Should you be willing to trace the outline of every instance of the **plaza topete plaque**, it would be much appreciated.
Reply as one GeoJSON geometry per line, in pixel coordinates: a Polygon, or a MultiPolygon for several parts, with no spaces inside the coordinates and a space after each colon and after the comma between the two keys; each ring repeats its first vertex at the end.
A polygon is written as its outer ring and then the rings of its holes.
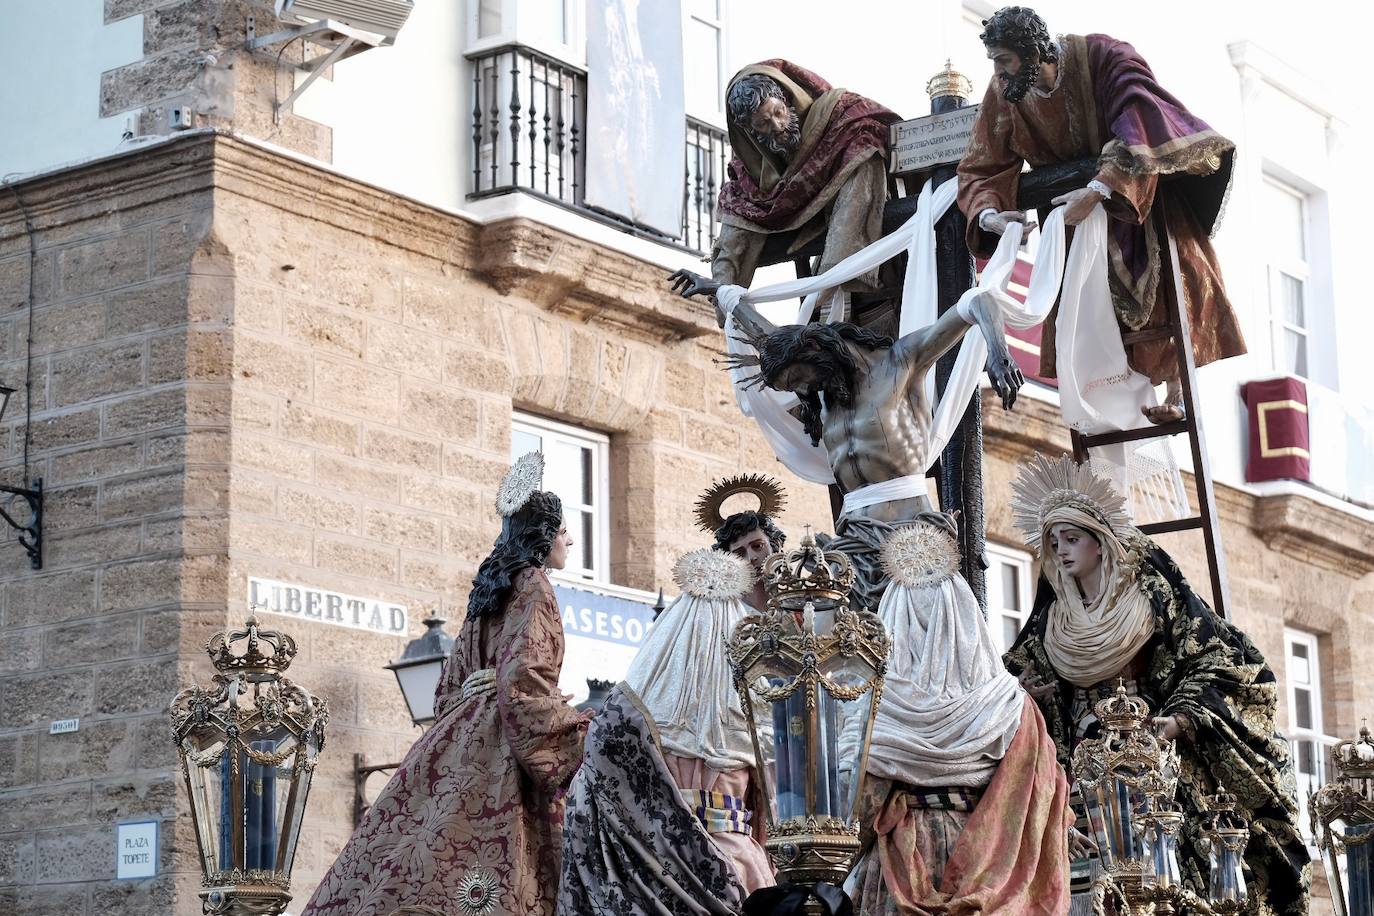
{"type": "Polygon", "coordinates": [[[966,149],[980,106],[973,105],[894,124],[890,129],[890,171],[894,174],[908,174],[958,162],[966,149]]]}

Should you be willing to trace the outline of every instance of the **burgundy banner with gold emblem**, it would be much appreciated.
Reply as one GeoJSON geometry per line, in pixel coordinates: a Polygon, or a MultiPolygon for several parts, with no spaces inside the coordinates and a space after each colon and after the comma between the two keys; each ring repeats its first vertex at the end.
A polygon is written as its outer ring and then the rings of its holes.
{"type": "Polygon", "coordinates": [[[1249,421],[1249,451],[1245,478],[1248,483],[1281,479],[1310,480],[1310,439],[1307,396],[1304,381],[1293,377],[1248,382],[1241,386],[1241,395],[1247,405],[1249,421]]]}

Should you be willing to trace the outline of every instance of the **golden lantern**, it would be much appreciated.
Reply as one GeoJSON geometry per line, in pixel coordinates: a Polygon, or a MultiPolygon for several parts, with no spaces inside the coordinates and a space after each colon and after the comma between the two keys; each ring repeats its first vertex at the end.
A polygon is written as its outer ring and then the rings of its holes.
{"type": "Polygon", "coordinates": [[[1326,872],[1336,916],[1369,916],[1374,913],[1374,757],[1374,744],[1369,729],[1362,725],[1357,739],[1338,742],[1332,749],[1334,778],[1309,796],[1308,810],[1312,828],[1326,872]]]}
{"type": "Polygon", "coordinates": [[[291,636],[261,628],[256,616],[249,616],[244,629],[216,633],[209,641],[206,649],[217,671],[210,688],[190,687],[177,694],[169,711],[190,803],[201,862],[203,912],[219,916],[276,916],[290,903],[289,883],[312,776],[324,740],[327,712],[325,703],[283,676],[297,650],[291,636]]]}
{"type": "Polygon", "coordinates": [[[1174,743],[1158,737],[1150,726],[1152,721],[1149,705],[1140,698],[1128,695],[1122,682],[1113,695],[1096,703],[1095,711],[1101,725],[1101,737],[1081,741],[1073,756],[1074,775],[1087,810],[1105,874],[1094,883],[1094,912],[1105,916],[1107,899],[1111,897],[1120,916],[1160,916],[1182,912],[1232,914],[1240,912],[1247,898],[1241,866],[1249,831],[1229,795],[1223,791],[1208,801],[1208,824],[1199,831],[1210,852],[1211,876],[1207,901],[1182,884],[1178,859],[1178,838],[1185,818],[1173,803],[1180,760],[1174,743]]]}
{"type": "Polygon", "coordinates": [[[845,554],[821,549],[808,529],[797,550],[770,556],[763,569],[768,609],[739,622],[727,646],[735,682],[753,738],[757,769],[769,808],[766,847],[776,867],[779,884],[841,883],[860,848],[855,806],[862,790],[870,737],[891,643],[876,613],[851,609],[848,598],[855,574],[845,554]],[[769,713],[755,717],[755,705],[769,713]]]}

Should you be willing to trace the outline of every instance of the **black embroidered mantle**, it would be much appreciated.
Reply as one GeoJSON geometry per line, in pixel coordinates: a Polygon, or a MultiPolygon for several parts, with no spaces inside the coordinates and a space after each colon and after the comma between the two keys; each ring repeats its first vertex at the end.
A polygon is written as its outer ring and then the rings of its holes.
{"type": "MultiPolygon", "coordinates": [[[[1182,763],[1176,798],[1187,818],[1180,840],[1180,863],[1186,883],[1206,898],[1207,853],[1197,837],[1205,797],[1223,787],[1237,796],[1239,808],[1251,819],[1251,838],[1244,857],[1251,902],[1246,912],[1259,916],[1306,916],[1311,862],[1297,824],[1296,788],[1288,744],[1274,728],[1279,688],[1273,672],[1246,635],[1222,619],[1192,589],[1171,557],[1148,540],[1139,555],[1138,586],[1147,593],[1155,615],[1155,633],[1138,658],[1144,665],[1137,685],[1141,696],[1159,716],[1179,714],[1188,720],[1179,743],[1182,763]]],[[[1067,770],[1076,731],[1070,713],[1075,687],[1057,676],[1046,655],[1043,642],[1053,590],[1042,575],[1032,614],[1004,661],[1015,675],[1026,670],[1057,685],[1055,695],[1039,703],[1063,764],[1067,770]]]]}

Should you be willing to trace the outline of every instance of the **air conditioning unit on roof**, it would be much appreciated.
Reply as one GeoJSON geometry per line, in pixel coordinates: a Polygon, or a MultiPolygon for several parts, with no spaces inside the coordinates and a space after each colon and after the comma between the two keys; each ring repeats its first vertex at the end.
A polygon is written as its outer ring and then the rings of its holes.
{"type": "Polygon", "coordinates": [[[276,13],[278,18],[295,20],[304,23],[330,21],[382,36],[381,45],[391,45],[414,8],[413,0],[276,0],[276,13]]]}

